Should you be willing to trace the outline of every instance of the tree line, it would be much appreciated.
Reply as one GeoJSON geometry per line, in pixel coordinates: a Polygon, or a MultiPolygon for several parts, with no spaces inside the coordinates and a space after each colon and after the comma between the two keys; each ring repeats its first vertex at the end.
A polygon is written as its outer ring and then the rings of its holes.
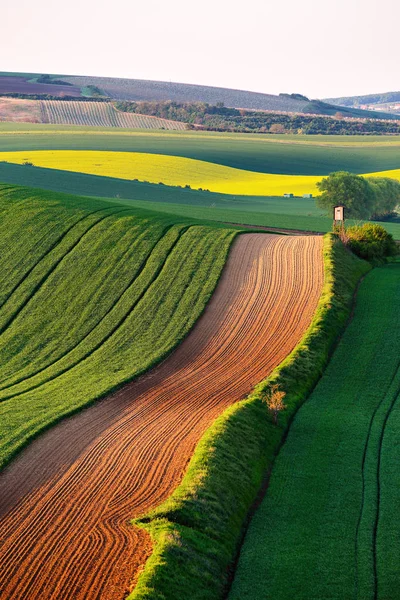
{"type": "Polygon", "coordinates": [[[347,172],[335,172],[320,181],[317,186],[321,194],[315,199],[318,207],[332,211],[334,206],[341,205],[345,207],[346,217],[358,219],[387,220],[398,216],[396,211],[400,209],[400,182],[387,177],[365,177],[347,172]]]}
{"type": "Polygon", "coordinates": [[[144,101],[138,102],[120,101],[115,103],[116,108],[121,111],[148,115],[187,123],[188,128],[199,128],[207,130],[251,133],[306,134],[366,135],[371,134],[400,134],[400,121],[391,121],[368,119],[353,120],[345,119],[338,108],[337,118],[328,116],[285,113],[278,113],[231,108],[225,107],[222,102],[215,105],[201,102],[180,103],[171,101],[154,102],[144,101]]]}

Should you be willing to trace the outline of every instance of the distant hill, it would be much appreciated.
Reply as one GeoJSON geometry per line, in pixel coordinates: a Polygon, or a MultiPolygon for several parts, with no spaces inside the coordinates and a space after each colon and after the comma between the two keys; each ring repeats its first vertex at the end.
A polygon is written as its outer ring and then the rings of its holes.
{"type": "Polygon", "coordinates": [[[95,97],[103,96],[115,100],[140,101],[160,101],[169,100],[177,102],[203,102],[213,105],[223,104],[228,107],[258,110],[324,115],[334,115],[338,112],[347,117],[362,118],[373,118],[392,119],[393,115],[371,111],[366,111],[349,107],[338,107],[319,100],[310,100],[299,93],[274,95],[240,90],[181,83],[102,77],[55,75],[48,75],[8,73],[0,73],[0,94],[15,94],[15,88],[23,90],[23,96],[38,95],[42,86],[43,94],[51,94],[49,87],[51,86],[54,94],[58,96],[78,96],[78,89],[82,96],[95,97]],[[12,85],[15,78],[19,79],[18,83],[12,85]]]}
{"type": "MultiPolygon", "coordinates": [[[[333,115],[338,112],[337,106],[333,106],[319,100],[310,100],[306,97],[297,93],[276,95],[232,89],[181,83],[143,80],[98,77],[62,76],[64,80],[75,86],[85,88],[92,86],[100,89],[106,95],[113,99],[119,100],[144,101],[160,101],[169,100],[177,102],[203,102],[213,105],[221,103],[228,107],[283,112],[314,114],[333,115]]],[[[377,113],[349,108],[341,111],[345,116],[363,118],[392,118],[386,114],[378,115],[377,113]]]]}
{"type": "Polygon", "coordinates": [[[358,108],[377,111],[382,111],[397,115],[400,115],[400,91],[395,92],[389,92],[374,94],[326,99],[325,102],[330,103],[337,106],[351,108],[358,108]]]}
{"type": "MultiPolygon", "coordinates": [[[[174,101],[110,101],[101,104],[114,104],[119,113],[143,115],[186,123],[189,129],[199,128],[215,131],[225,131],[251,133],[319,134],[323,135],[332,134],[340,135],[379,134],[400,134],[400,120],[392,120],[345,118],[341,112],[340,116],[320,114],[287,113],[233,108],[222,105],[211,105],[199,102],[181,103],[174,101]]],[[[99,104],[95,102],[75,102],[76,105],[99,104]]],[[[49,101],[58,106],[60,101],[49,101]]]]}

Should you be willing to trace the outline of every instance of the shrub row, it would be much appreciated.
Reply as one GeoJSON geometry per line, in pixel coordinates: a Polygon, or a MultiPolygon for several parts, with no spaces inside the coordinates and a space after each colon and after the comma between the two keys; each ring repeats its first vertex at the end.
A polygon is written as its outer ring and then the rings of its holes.
{"type": "MultiPolygon", "coordinates": [[[[189,128],[199,127],[208,130],[254,133],[331,134],[339,135],[398,134],[400,130],[400,123],[395,120],[379,120],[384,118],[384,114],[350,111],[346,109],[332,106],[316,101],[306,103],[296,112],[289,113],[268,111],[256,111],[226,107],[222,102],[212,105],[205,102],[145,101],[134,102],[126,101],[116,101],[116,108],[121,111],[155,116],[187,123],[189,128]]],[[[387,119],[393,119],[389,114],[387,119]]]]}

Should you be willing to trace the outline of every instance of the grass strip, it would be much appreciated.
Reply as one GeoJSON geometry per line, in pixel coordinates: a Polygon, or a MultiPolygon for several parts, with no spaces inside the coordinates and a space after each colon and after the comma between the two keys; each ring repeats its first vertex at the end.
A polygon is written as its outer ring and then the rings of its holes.
{"type": "MultiPolygon", "coordinates": [[[[259,225],[278,228],[329,233],[332,225],[331,217],[316,207],[314,199],[273,197],[263,196],[242,196],[216,193],[163,185],[146,183],[66,171],[36,167],[30,167],[0,162],[0,180],[20,182],[35,187],[88,196],[150,210],[178,215],[191,219],[195,218],[217,222],[259,225]]],[[[400,239],[400,221],[380,222],[396,239],[400,239]]],[[[358,224],[359,222],[349,220],[347,224],[358,224]]]]}
{"type": "Polygon", "coordinates": [[[350,313],[354,291],[361,276],[370,269],[370,265],[350,254],[335,236],[327,234],[324,241],[324,257],[325,281],[320,301],[312,322],[301,342],[280,366],[266,380],[259,384],[248,398],[235,404],[225,411],[205,433],[198,445],[182,482],[168,500],[152,511],[134,520],[133,524],[146,529],[151,534],[154,550],[128,600],[160,600],[165,598],[202,600],[219,598],[226,592],[229,570],[237,552],[246,519],[297,409],[304,401],[322,374],[338,335],[342,332],[350,313]],[[263,392],[272,383],[279,383],[286,394],[287,409],[282,415],[278,426],[274,426],[262,400],[263,392]]]}
{"type": "Polygon", "coordinates": [[[360,285],[353,317],[334,353],[324,374],[308,400],[299,411],[275,462],[268,491],[249,526],[229,600],[271,598],[275,600],[322,598],[346,600],[392,599],[398,597],[398,572],[393,572],[393,556],[399,553],[398,533],[398,516],[394,514],[400,481],[396,462],[391,462],[398,452],[393,434],[399,435],[399,423],[392,419],[400,389],[400,315],[398,308],[400,297],[400,269],[397,262],[373,270],[360,285]],[[388,438],[385,433],[390,422],[392,434],[388,438]]]}
{"type": "MultiPolygon", "coordinates": [[[[177,204],[170,202],[159,202],[135,200],[123,200],[122,202],[133,207],[144,208],[182,217],[204,219],[211,222],[222,222],[232,224],[252,225],[257,226],[326,233],[332,229],[332,222],[330,218],[325,216],[316,216],[312,214],[305,214],[301,208],[296,210],[293,203],[290,209],[294,211],[285,213],[275,205],[274,212],[261,209],[258,213],[254,202],[250,210],[235,207],[228,204],[224,207],[220,205],[215,207],[205,206],[196,206],[188,204],[177,204]]],[[[396,240],[400,240],[400,222],[385,222],[379,222],[396,240]]],[[[357,225],[368,221],[347,220],[347,225],[357,225]]],[[[300,207],[303,201],[299,199],[300,207]]]]}

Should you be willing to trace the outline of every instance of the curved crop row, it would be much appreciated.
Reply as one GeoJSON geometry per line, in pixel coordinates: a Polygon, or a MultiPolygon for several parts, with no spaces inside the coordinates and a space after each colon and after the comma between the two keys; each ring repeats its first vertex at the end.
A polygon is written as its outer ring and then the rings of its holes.
{"type": "MultiPolygon", "coordinates": [[[[17,289],[9,300],[11,307],[23,298],[22,286],[26,288],[27,300],[19,306],[18,317],[0,336],[0,355],[8,353],[7,349],[23,330],[29,335],[29,341],[8,364],[2,359],[0,368],[1,380],[0,389],[10,386],[14,379],[23,380],[29,377],[37,361],[42,367],[46,366],[40,353],[40,346],[46,339],[46,351],[48,360],[54,358],[67,347],[76,335],[82,337],[96,325],[111,309],[114,298],[118,298],[135,278],[140,266],[164,233],[163,223],[156,223],[145,228],[142,220],[138,221],[127,209],[123,219],[115,206],[95,219],[88,216],[84,222],[85,228],[73,229],[74,236],[66,236],[45,258],[38,262],[32,272],[17,289]],[[76,274],[73,264],[85,257],[87,268],[76,274]],[[93,258],[99,251],[100,240],[105,259],[97,261],[93,258]],[[37,357],[34,348],[40,331],[40,341],[37,357]],[[54,288],[58,294],[57,303],[54,303],[54,288]],[[132,257],[136,252],[135,263],[132,269],[132,257]],[[90,285],[83,285],[85,280],[90,279],[90,285]],[[77,288],[81,292],[77,298],[77,288]],[[33,312],[37,318],[32,319],[33,312]],[[21,365],[25,370],[20,372],[21,365]],[[75,319],[73,323],[72,312],[75,319]]],[[[7,303],[2,307],[1,316],[8,307],[7,303]]]]}
{"type": "MultiPolygon", "coordinates": [[[[52,297],[50,293],[43,299],[39,295],[35,299],[35,304],[40,303],[40,313],[42,318],[32,323],[28,312],[18,326],[26,331],[33,327],[40,332],[41,344],[46,335],[46,322],[49,329],[49,320],[44,318],[46,306],[55,320],[50,322],[50,331],[48,332],[47,353],[44,358],[36,346],[29,345],[15,359],[21,366],[20,371],[16,365],[6,367],[12,377],[7,380],[1,371],[0,400],[8,399],[22,393],[39,387],[75,366],[82,360],[96,351],[134,308],[149,285],[153,282],[166,260],[170,252],[179,240],[186,227],[182,225],[172,226],[169,231],[163,231],[160,224],[155,224],[152,232],[150,224],[145,233],[153,236],[148,238],[148,247],[140,238],[133,240],[139,232],[128,219],[124,219],[125,223],[117,224],[129,227],[133,239],[131,244],[122,259],[125,263],[121,269],[110,271],[110,260],[105,260],[99,274],[99,282],[93,295],[91,289],[79,296],[79,302],[84,308],[72,328],[68,327],[71,321],[71,316],[68,311],[70,299],[63,296],[65,311],[56,308],[63,318],[56,320],[52,314],[52,297]],[[133,270],[129,258],[136,253],[136,264],[133,270]],[[63,335],[63,329],[68,328],[68,336],[63,335]],[[63,340],[62,344],[57,343],[59,338],[63,340]],[[159,237],[156,229],[158,225],[159,237]],[[96,306],[95,313],[92,306],[96,306]]],[[[69,278],[63,279],[63,272],[58,275],[62,282],[62,287],[74,294],[75,290],[69,278]]],[[[7,351],[8,339],[0,337],[0,355],[7,351]]],[[[118,253],[114,252],[113,262],[119,259],[118,253]]],[[[82,284],[74,275],[74,284],[82,284]]],[[[72,308],[74,312],[78,309],[74,304],[72,308]]]]}
{"type": "Polygon", "coordinates": [[[8,186],[0,185],[1,200],[0,205],[1,214],[0,225],[1,230],[0,243],[0,307],[5,303],[7,299],[32,271],[37,263],[41,260],[50,252],[52,248],[58,245],[63,237],[82,220],[86,219],[90,213],[103,210],[110,210],[110,204],[86,199],[77,199],[73,206],[66,203],[61,204],[54,201],[54,193],[42,191],[40,201],[35,191],[20,187],[17,194],[15,186],[8,186]],[[57,218],[55,218],[55,207],[57,207],[57,218]]]}
{"type": "Polygon", "coordinates": [[[184,130],[186,127],[184,123],[150,116],[131,113],[126,113],[116,110],[113,104],[109,102],[89,102],[67,101],[42,100],[40,103],[42,119],[43,122],[52,124],[75,125],[81,125],[103,127],[133,128],[150,129],[184,130]]]}
{"type": "MultiPolygon", "coordinates": [[[[349,315],[353,293],[359,277],[371,267],[349,253],[338,240],[329,235],[324,238],[324,256],[325,280],[317,311],[308,330],[297,347],[275,370],[268,379],[259,384],[248,398],[229,407],[207,431],[198,445],[181,484],[163,504],[133,521],[150,533],[154,546],[153,552],[139,578],[137,586],[130,596],[129,600],[153,600],[157,598],[173,598],[177,600],[213,600],[226,597],[228,574],[238,548],[247,514],[255,499],[298,407],[302,404],[320,376],[328,360],[330,352],[349,315]],[[278,426],[274,425],[263,400],[265,392],[274,383],[278,383],[287,394],[285,401],[287,408],[280,416],[278,426]],[[182,564],[191,566],[182,570],[182,564]]],[[[257,577],[262,584],[266,572],[261,568],[254,568],[255,561],[250,561],[245,572],[249,586],[236,597],[252,597],[252,580],[257,577]]],[[[267,597],[262,586],[255,598],[267,597]]],[[[268,547],[257,559],[260,564],[267,553],[268,547]]],[[[286,582],[291,585],[291,573],[287,573],[286,582]]],[[[307,579],[305,568],[301,575],[307,579]]]]}
{"type": "MultiPolygon", "coordinates": [[[[185,341],[158,367],[72,419],[67,420],[37,439],[7,472],[2,484],[4,518],[0,527],[6,541],[1,557],[5,589],[15,600],[29,593],[44,598],[97,598],[100,590],[102,599],[122,597],[132,585],[140,567],[150,552],[149,540],[142,532],[127,525],[128,519],[165,499],[179,482],[196,443],[204,430],[224,408],[242,396],[291,350],[311,318],[322,284],[321,239],[250,234],[241,236],[236,242],[220,283],[203,317],[185,341]],[[45,471],[37,473],[33,467],[38,461],[46,466],[45,471]],[[14,486],[7,486],[7,475],[13,478],[14,486]]],[[[133,306],[127,291],[125,309],[119,302],[111,312],[109,336],[89,355],[72,368],[41,386],[1,403],[0,412],[9,405],[22,414],[35,404],[44,412],[51,401],[55,406],[63,393],[71,402],[79,402],[86,391],[99,392],[107,379],[109,386],[133,373],[138,374],[155,356],[162,357],[173,339],[182,339],[210,296],[219,275],[234,233],[193,225],[181,233],[165,258],[153,256],[137,278],[136,291],[140,296],[133,306]]]]}
{"type": "MultiPolygon", "coordinates": [[[[100,223],[114,213],[125,212],[130,209],[118,209],[113,207],[110,209],[106,208],[88,214],[73,226],[60,238],[56,244],[43,258],[38,261],[23,280],[15,286],[11,293],[1,308],[0,323],[0,335],[4,333],[23,309],[28,306],[28,313],[31,309],[29,305],[31,299],[47,280],[60,263],[68,256],[90,231],[100,223]]],[[[14,345],[9,339],[10,347],[14,345]]],[[[8,348],[7,355],[9,356],[10,348],[8,348]]]]}
{"type": "Polygon", "coordinates": [[[194,226],[187,231],[188,223],[174,224],[175,219],[137,211],[138,215],[126,208],[105,203],[87,201],[88,209],[82,211],[82,199],[15,188],[7,193],[6,199],[11,218],[1,222],[1,239],[10,245],[22,223],[19,215],[26,211],[34,239],[44,240],[38,231],[52,216],[55,231],[60,217],[58,236],[53,234],[44,251],[43,244],[32,244],[30,265],[24,263],[25,247],[15,247],[16,264],[19,258],[24,266],[0,309],[1,332],[0,336],[2,417],[0,458],[4,462],[22,445],[53,421],[87,403],[143,371],[169,351],[187,332],[203,308],[222,266],[234,234],[231,230],[194,226]],[[197,309],[180,316],[179,302],[191,291],[198,295],[197,309]],[[209,284],[202,283],[206,274],[201,268],[208,248],[211,257],[209,284]],[[169,288],[176,305],[170,306],[163,290],[169,288]],[[62,219],[63,211],[70,215],[69,226],[62,219]],[[175,257],[173,265],[168,257],[172,251],[175,257]],[[157,283],[160,278],[165,278],[163,286],[157,283]],[[156,327],[160,327],[165,330],[157,334],[156,327]],[[15,211],[14,228],[11,217],[15,211]],[[169,322],[168,327],[159,324],[169,322]]]}

